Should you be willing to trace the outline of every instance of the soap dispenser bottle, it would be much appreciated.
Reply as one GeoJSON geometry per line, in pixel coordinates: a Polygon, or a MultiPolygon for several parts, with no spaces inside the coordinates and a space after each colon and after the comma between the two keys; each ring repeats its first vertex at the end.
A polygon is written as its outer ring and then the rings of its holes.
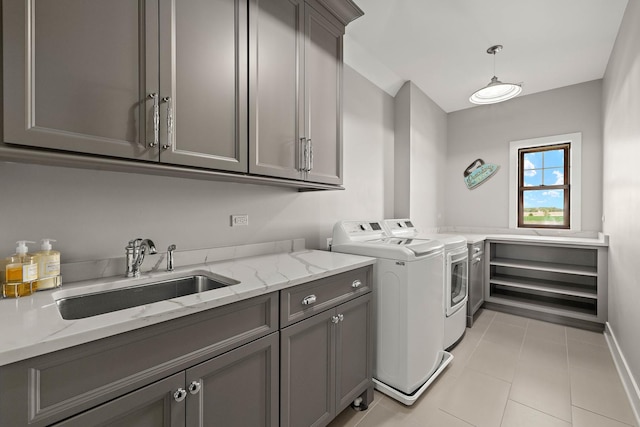
{"type": "Polygon", "coordinates": [[[61,286],[60,263],[60,252],[58,251],[52,250],[51,242],[57,242],[53,239],[46,238],[41,240],[41,250],[35,253],[34,252],[38,266],[38,279],[34,284],[34,291],[46,290],[56,288],[61,286]]]}
{"type": "Polygon", "coordinates": [[[15,298],[30,295],[33,291],[33,282],[37,280],[38,276],[38,268],[35,257],[28,253],[27,243],[35,243],[28,241],[17,241],[16,253],[4,260],[5,279],[2,286],[3,290],[3,296],[7,298],[15,298]]]}

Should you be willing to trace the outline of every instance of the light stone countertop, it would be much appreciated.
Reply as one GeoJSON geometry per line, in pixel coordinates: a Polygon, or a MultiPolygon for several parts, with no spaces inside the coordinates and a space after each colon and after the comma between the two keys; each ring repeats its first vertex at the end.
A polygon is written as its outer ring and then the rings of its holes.
{"type": "Polygon", "coordinates": [[[608,246],[608,236],[602,236],[598,238],[568,237],[562,236],[548,236],[530,235],[508,234],[480,234],[458,233],[450,233],[460,235],[466,238],[468,244],[476,243],[485,240],[513,242],[550,244],[565,245],[588,246],[598,247],[602,246],[604,247],[608,246]]]}
{"type": "Polygon", "coordinates": [[[375,259],[361,256],[313,250],[300,251],[247,257],[177,268],[172,272],[155,271],[144,273],[138,279],[128,279],[118,276],[73,283],[52,291],[38,292],[30,296],[16,299],[0,299],[0,366],[99,339],[268,293],[365,266],[375,264],[375,259]],[[58,310],[56,299],[80,294],[124,287],[156,280],[188,276],[199,272],[206,272],[238,280],[240,284],[159,302],[77,320],[63,320],[58,310]]]}
{"type": "Polygon", "coordinates": [[[486,240],[512,242],[532,243],[566,245],[601,247],[607,247],[609,244],[609,236],[599,233],[591,233],[587,235],[550,235],[528,234],[509,233],[501,232],[501,230],[490,230],[484,231],[467,229],[455,227],[448,227],[438,233],[453,235],[458,235],[466,238],[468,244],[472,244],[486,240]]]}

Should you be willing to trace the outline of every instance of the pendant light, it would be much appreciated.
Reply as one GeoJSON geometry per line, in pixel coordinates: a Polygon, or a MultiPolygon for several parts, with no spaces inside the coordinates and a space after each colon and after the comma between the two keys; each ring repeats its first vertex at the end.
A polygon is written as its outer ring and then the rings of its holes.
{"type": "Polygon", "coordinates": [[[512,98],[520,94],[522,90],[521,84],[505,83],[499,81],[495,74],[495,54],[503,49],[503,45],[496,45],[488,48],[486,53],[494,55],[494,75],[488,85],[474,92],[469,99],[470,102],[476,104],[490,104],[502,102],[512,98]]]}

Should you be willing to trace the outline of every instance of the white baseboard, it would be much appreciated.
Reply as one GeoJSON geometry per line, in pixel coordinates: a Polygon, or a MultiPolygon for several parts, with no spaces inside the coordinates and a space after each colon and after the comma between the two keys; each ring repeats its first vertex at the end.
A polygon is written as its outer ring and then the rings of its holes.
{"type": "Polygon", "coordinates": [[[630,402],[636,421],[636,425],[640,426],[640,389],[630,370],[625,358],[619,346],[614,333],[609,322],[606,322],[604,334],[617,369],[630,402]]]}

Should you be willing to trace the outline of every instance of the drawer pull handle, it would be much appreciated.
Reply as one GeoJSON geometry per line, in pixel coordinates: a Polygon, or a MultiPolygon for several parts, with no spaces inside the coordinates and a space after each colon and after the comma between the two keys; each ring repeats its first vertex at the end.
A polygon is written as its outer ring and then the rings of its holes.
{"type": "Polygon", "coordinates": [[[201,387],[201,383],[197,381],[192,381],[188,387],[189,392],[194,395],[196,394],[200,391],[201,387]]]}
{"type": "Polygon", "coordinates": [[[313,294],[306,297],[302,300],[302,304],[304,305],[308,305],[316,303],[317,297],[313,294]]]}
{"type": "Polygon", "coordinates": [[[355,289],[359,288],[362,284],[363,283],[359,280],[355,280],[355,282],[354,280],[351,286],[354,290],[355,289]]]}
{"type": "Polygon", "coordinates": [[[185,399],[187,395],[187,391],[182,388],[179,388],[173,395],[174,398],[176,402],[180,402],[184,400],[185,399]]]}

